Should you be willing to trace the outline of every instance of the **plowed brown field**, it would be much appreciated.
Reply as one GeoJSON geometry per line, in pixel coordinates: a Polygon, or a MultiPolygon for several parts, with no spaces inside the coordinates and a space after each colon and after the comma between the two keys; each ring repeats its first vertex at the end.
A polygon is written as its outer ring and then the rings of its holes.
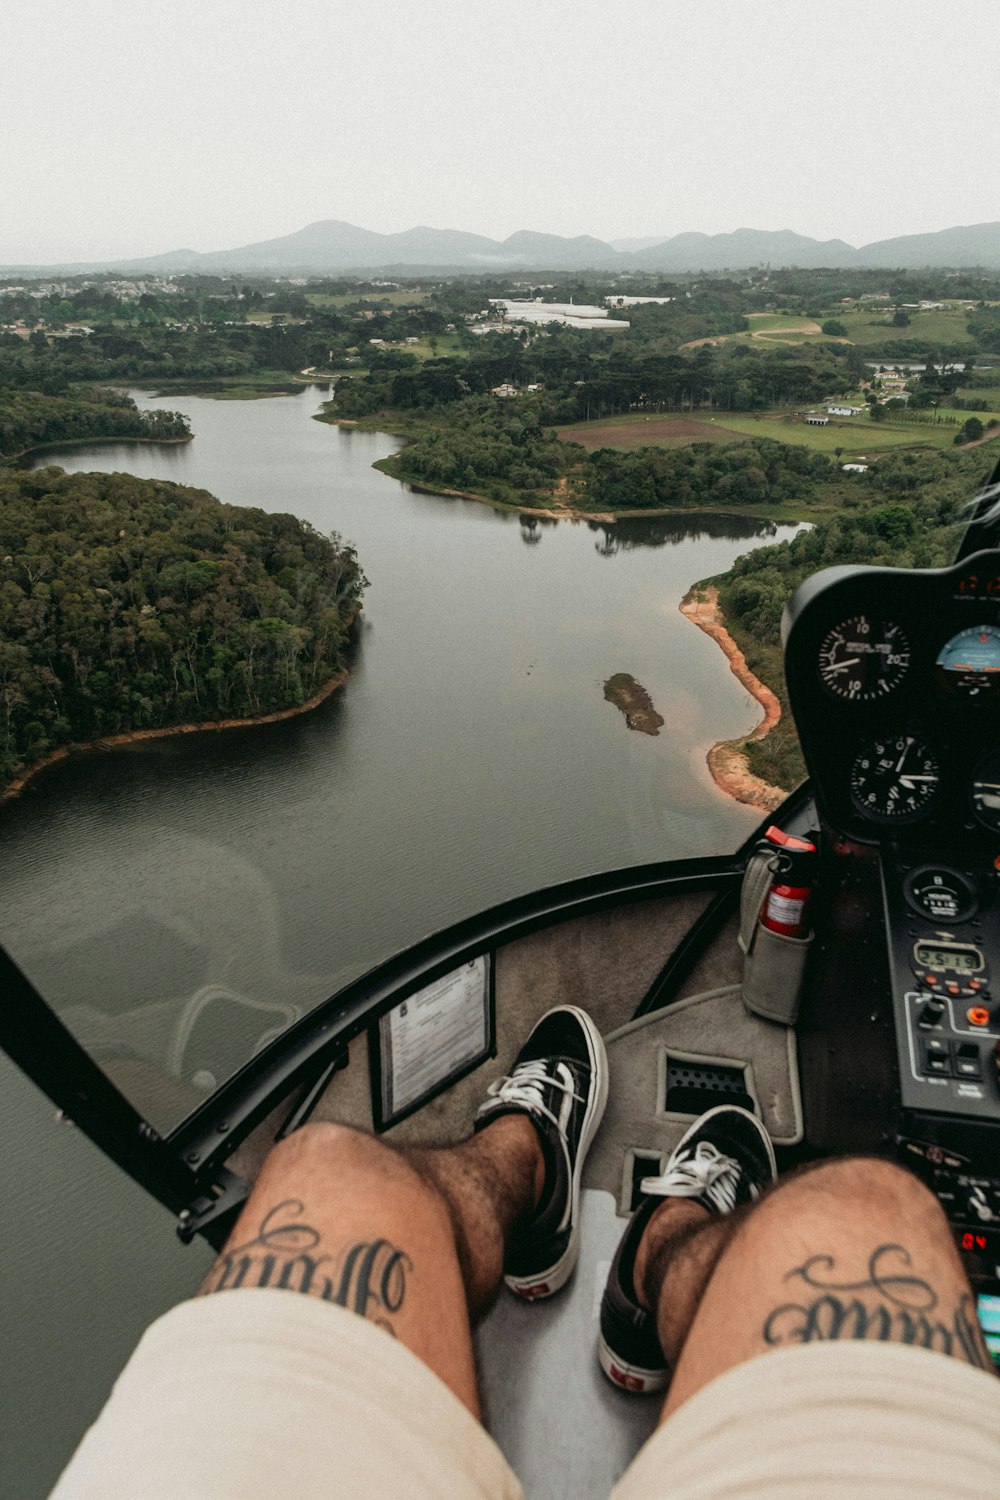
{"type": "Polygon", "coordinates": [[[724,442],[747,441],[746,434],[729,429],[719,422],[680,418],[653,417],[645,421],[625,424],[608,423],[577,428],[565,428],[558,431],[560,440],[578,443],[589,451],[602,447],[635,448],[649,445],[666,446],[678,446],[693,442],[724,442]]]}

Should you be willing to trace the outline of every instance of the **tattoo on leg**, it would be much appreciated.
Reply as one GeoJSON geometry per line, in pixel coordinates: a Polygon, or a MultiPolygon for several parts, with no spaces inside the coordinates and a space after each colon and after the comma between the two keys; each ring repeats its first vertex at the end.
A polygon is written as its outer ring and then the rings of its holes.
{"type": "Polygon", "coordinates": [[[950,1310],[944,1306],[929,1282],[913,1272],[910,1253],[898,1244],[883,1244],[870,1255],[864,1277],[855,1280],[834,1279],[838,1268],[832,1255],[814,1255],[785,1275],[786,1283],[797,1279],[807,1290],[799,1302],[788,1302],[773,1308],[761,1329],[765,1343],[774,1346],[844,1338],[902,1342],[952,1355],[986,1371],[994,1369],[978,1325],[972,1296],[964,1291],[950,1310]]]}
{"type": "Polygon", "coordinates": [[[209,1293],[244,1287],[286,1289],[316,1296],[336,1303],[370,1320],[389,1333],[395,1333],[388,1317],[400,1311],[406,1295],[408,1273],[414,1268],[410,1256],[384,1238],[345,1244],[334,1254],[320,1253],[321,1234],[305,1220],[304,1203],[289,1199],[267,1212],[255,1238],[221,1253],[202,1289],[209,1293]]]}

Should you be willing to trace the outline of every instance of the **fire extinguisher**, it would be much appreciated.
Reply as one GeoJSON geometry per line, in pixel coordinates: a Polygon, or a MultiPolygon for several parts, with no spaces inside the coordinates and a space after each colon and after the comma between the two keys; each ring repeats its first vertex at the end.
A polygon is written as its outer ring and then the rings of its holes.
{"type": "Polygon", "coordinates": [[[792,938],[803,938],[808,932],[807,910],[812,893],[815,873],[816,847],[814,842],[789,835],[773,825],[767,829],[759,850],[773,854],[772,866],[774,876],[763,901],[760,914],[760,924],[773,932],[792,938]]]}

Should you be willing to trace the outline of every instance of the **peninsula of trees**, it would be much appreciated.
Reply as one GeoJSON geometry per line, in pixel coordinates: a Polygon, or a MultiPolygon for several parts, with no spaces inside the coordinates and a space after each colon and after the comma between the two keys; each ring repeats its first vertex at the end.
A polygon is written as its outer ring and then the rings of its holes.
{"type": "Polygon", "coordinates": [[[55,467],[28,473],[0,472],[0,788],[60,747],[135,731],[256,717],[296,708],[319,694],[344,668],[348,633],[366,582],[352,548],[290,516],[223,504],[203,491],[117,474],[67,474],[55,467]]]}
{"type": "Polygon", "coordinates": [[[131,397],[119,392],[78,386],[61,385],[56,394],[19,388],[0,389],[0,463],[14,459],[31,449],[53,444],[121,438],[157,442],[190,440],[191,432],[187,418],[181,413],[163,410],[139,411],[131,397]]]}

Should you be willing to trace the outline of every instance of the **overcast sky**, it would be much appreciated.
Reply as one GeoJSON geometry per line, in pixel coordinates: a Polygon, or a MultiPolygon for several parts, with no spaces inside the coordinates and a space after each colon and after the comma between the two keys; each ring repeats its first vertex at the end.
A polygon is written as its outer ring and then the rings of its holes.
{"type": "Polygon", "coordinates": [[[6,0],[0,8],[0,264],[112,258],[181,249],[226,249],[292,232],[317,219],[341,219],[385,233],[425,224],[502,238],[521,228],[608,239],[754,227],[862,243],[891,236],[1000,219],[1000,115],[991,100],[996,10],[990,0],[688,0],[648,0],[640,6],[576,0],[301,0],[6,0]]]}

